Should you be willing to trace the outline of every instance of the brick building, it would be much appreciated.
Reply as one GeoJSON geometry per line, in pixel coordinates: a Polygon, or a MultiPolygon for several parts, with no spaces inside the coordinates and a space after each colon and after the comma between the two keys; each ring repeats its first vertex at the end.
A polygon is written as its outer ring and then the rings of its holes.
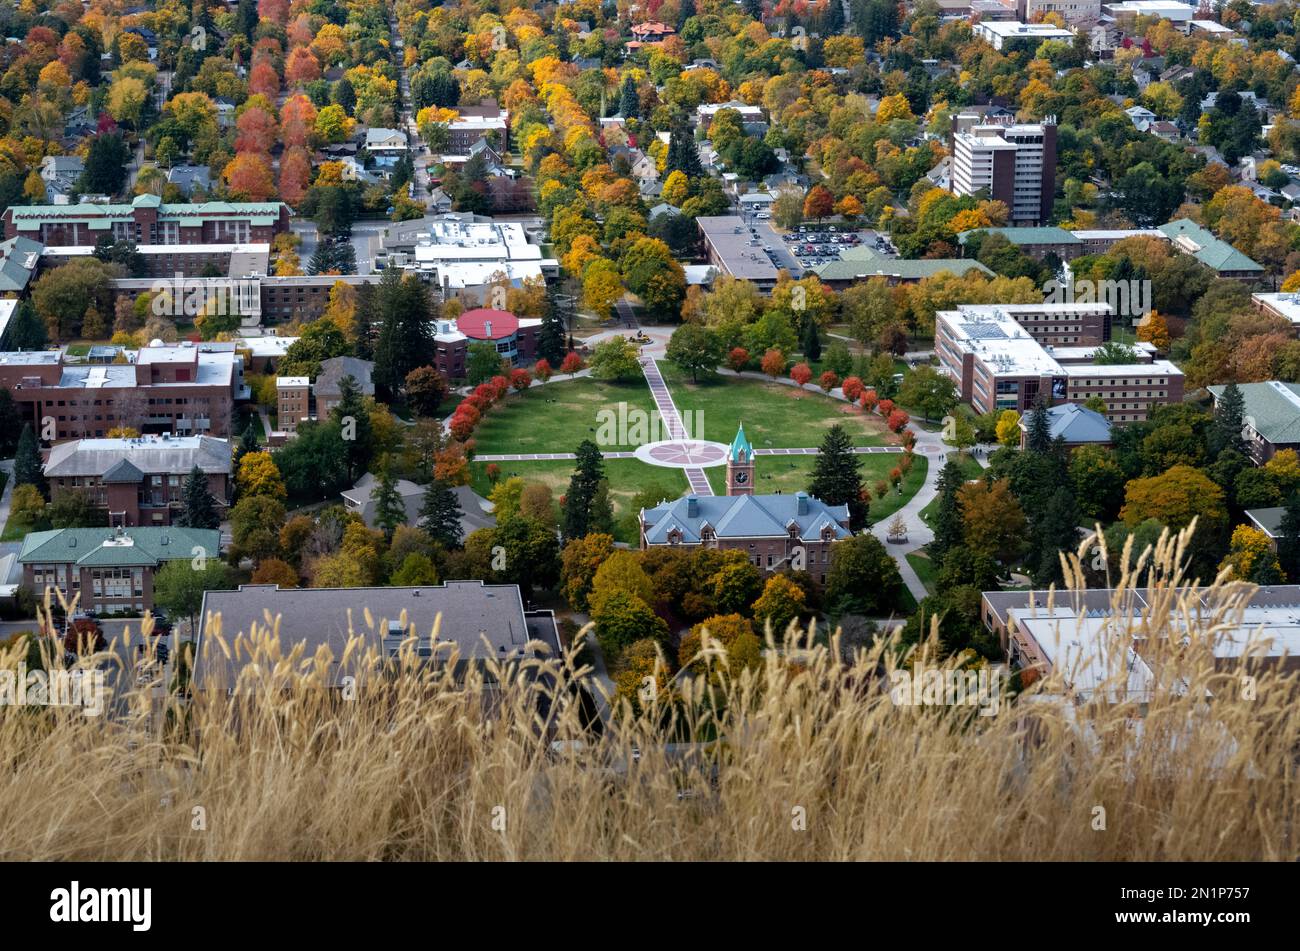
{"type": "Polygon", "coordinates": [[[234,401],[247,397],[242,364],[234,343],[187,343],[163,344],[120,353],[125,362],[103,365],[72,361],[63,350],[0,353],[0,383],[42,434],[52,420],[52,442],[104,436],[115,427],[131,427],[142,433],[203,434],[228,438],[234,401]]]}
{"type": "Polygon", "coordinates": [[[23,585],[41,597],[47,587],[57,588],[70,603],[77,596],[80,608],[100,614],[141,611],[153,608],[153,580],[155,572],[169,561],[190,560],[199,554],[212,559],[219,558],[219,531],[169,527],[63,529],[27,534],[18,557],[23,570],[23,585]]]}
{"type": "Polygon", "coordinates": [[[23,235],[49,246],[93,246],[104,235],[142,245],[271,243],[276,235],[289,230],[289,208],[281,202],[252,203],[211,202],[192,204],[165,204],[157,195],[139,195],[129,204],[98,204],[11,206],[0,215],[4,225],[4,240],[23,235]]]}
{"type": "Polygon", "coordinates": [[[1183,397],[1183,374],[1173,363],[1155,359],[1150,344],[1133,347],[1135,363],[1099,364],[1095,356],[1101,341],[1098,334],[1108,338],[1108,305],[969,305],[936,314],[935,348],[942,368],[956,383],[960,397],[979,413],[1009,409],[1026,413],[1042,393],[1050,406],[1070,402],[1082,404],[1098,396],[1107,404],[1106,421],[1120,424],[1147,419],[1152,406],[1180,402],[1183,397]],[[1068,341],[1063,346],[1045,341],[1068,341]]]}
{"type": "Polygon", "coordinates": [[[741,426],[728,452],[726,497],[688,495],[640,512],[640,548],[663,545],[743,551],[765,576],[790,568],[800,556],[807,571],[824,584],[828,573],[833,542],[850,537],[848,505],[830,506],[803,492],[792,494],[753,494],[754,454],[741,426]]]}
{"type": "Polygon", "coordinates": [[[231,442],[207,436],[176,436],[164,435],[135,438],[84,439],[58,444],[52,448],[43,470],[53,499],[68,493],[81,493],[108,513],[110,527],[169,526],[183,509],[185,480],[196,465],[207,477],[208,488],[220,512],[228,504],[231,490],[231,442]]]}
{"type": "Polygon", "coordinates": [[[454,321],[438,321],[435,336],[436,351],[435,366],[447,379],[461,379],[465,377],[469,346],[475,343],[492,342],[498,354],[515,366],[525,365],[536,361],[542,321],[536,318],[519,318],[509,312],[487,308],[477,308],[463,313],[454,321]]]}

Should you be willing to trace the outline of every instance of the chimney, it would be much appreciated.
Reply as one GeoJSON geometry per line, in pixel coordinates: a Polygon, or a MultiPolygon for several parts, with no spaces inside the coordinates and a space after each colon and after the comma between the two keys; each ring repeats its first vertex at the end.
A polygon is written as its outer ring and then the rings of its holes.
{"type": "Polygon", "coordinates": [[[698,517],[699,513],[699,498],[693,495],[687,497],[687,516],[693,518],[698,517]]]}
{"type": "Polygon", "coordinates": [[[796,496],[797,502],[797,514],[801,516],[805,516],[809,514],[809,497],[806,492],[798,492],[796,496]]]}

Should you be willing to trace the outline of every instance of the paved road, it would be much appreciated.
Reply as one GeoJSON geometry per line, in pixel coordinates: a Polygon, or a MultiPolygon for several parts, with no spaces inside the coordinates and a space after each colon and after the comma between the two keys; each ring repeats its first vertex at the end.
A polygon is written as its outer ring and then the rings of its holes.
{"type": "MultiPolygon", "coordinates": [[[[647,383],[665,426],[668,439],[691,439],[685,427],[666,383],[653,356],[643,353],[640,360],[647,383]]],[[[692,491],[697,495],[710,496],[715,495],[703,467],[692,466],[681,469],[685,476],[692,491]]]]}

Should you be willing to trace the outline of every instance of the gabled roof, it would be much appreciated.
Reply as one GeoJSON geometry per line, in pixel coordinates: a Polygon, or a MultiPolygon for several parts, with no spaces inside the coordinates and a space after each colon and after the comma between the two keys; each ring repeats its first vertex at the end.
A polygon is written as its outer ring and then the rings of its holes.
{"type": "MultiPolygon", "coordinates": [[[[1087,443],[1109,443],[1111,438],[1111,425],[1102,414],[1075,403],[1066,403],[1050,407],[1046,410],[1050,437],[1053,441],[1060,437],[1066,445],[1077,445],[1087,443]]],[[[1027,432],[1029,417],[1028,413],[1020,419],[1020,428],[1027,432]]]]}
{"type": "Polygon", "coordinates": [[[1237,272],[1244,271],[1263,272],[1264,268],[1234,247],[1213,235],[1210,231],[1188,219],[1184,218],[1161,225],[1157,228],[1166,234],[1178,248],[1192,254],[1197,260],[1218,272],[1237,272]]]}
{"type": "Polygon", "coordinates": [[[711,526],[717,538],[755,538],[788,537],[791,523],[795,526],[797,538],[807,541],[819,540],[828,527],[836,539],[848,538],[851,534],[844,526],[849,520],[848,505],[830,506],[803,493],[793,494],[747,495],[726,497],[706,496],[689,496],[666,502],[641,512],[646,526],[646,538],[648,544],[668,544],[670,534],[676,529],[685,544],[699,544],[705,525],[711,526]]]}
{"type": "Polygon", "coordinates": [[[101,480],[106,483],[137,483],[143,480],[145,474],[127,458],[121,458],[104,472],[101,480]]]}

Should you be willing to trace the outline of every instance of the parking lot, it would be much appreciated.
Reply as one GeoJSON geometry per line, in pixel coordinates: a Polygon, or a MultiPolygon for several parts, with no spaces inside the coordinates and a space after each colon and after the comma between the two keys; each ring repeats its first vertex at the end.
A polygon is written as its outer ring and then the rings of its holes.
{"type": "Polygon", "coordinates": [[[865,246],[883,256],[897,256],[897,250],[890,241],[887,235],[873,231],[848,230],[842,226],[828,225],[823,227],[801,226],[796,230],[783,235],[783,241],[791,254],[804,269],[812,269],[839,258],[842,251],[852,247],[865,246]]]}

